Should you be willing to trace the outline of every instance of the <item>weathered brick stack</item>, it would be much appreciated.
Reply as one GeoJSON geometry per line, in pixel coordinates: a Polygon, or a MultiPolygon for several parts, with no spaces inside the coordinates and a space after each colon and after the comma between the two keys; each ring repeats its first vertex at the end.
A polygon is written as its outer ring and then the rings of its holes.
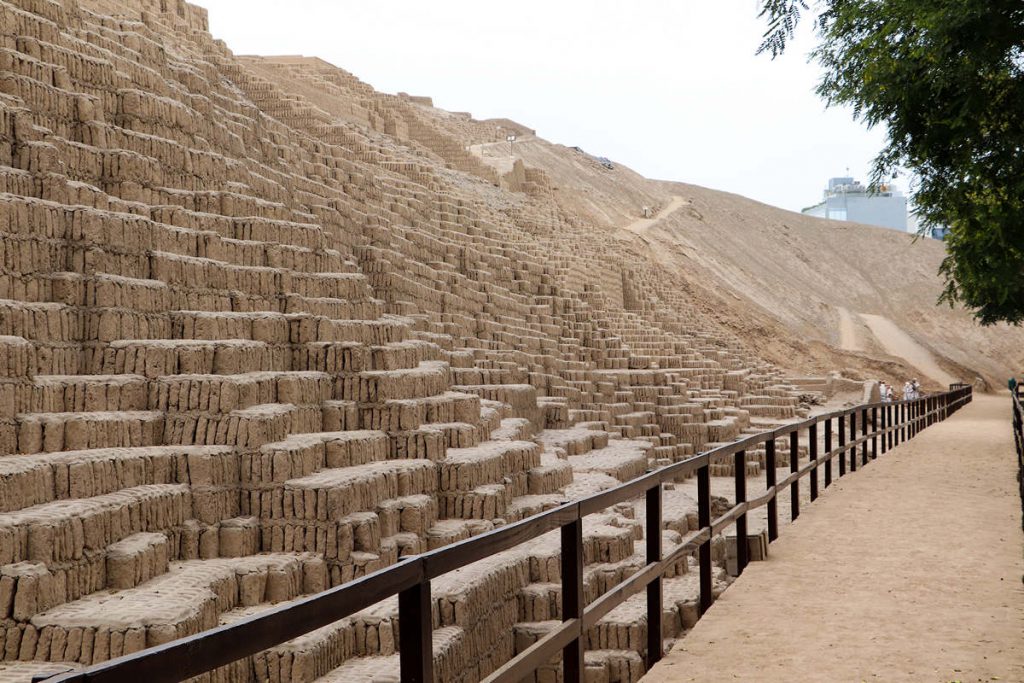
{"type": "MultiPolygon", "coordinates": [[[[306,58],[238,59],[207,33],[205,11],[179,0],[0,0],[0,459],[0,679],[24,680],[47,662],[95,663],[240,618],[268,604],[293,599],[610,486],[748,430],[750,415],[792,417],[796,398],[775,372],[684,301],[649,264],[625,280],[608,237],[583,238],[585,226],[558,206],[542,171],[522,168],[515,192],[465,147],[495,138],[498,124],[440,112],[419,98],[383,95],[333,66],[306,58]],[[627,279],[644,291],[623,294],[627,279]]],[[[476,680],[502,664],[556,617],[557,545],[550,539],[446,576],[434,585],[437,680],[476,680]]],[[[395,669],[396,605],[391,601],[215,673],[211,680],[356,680],[395,669]]],[[[591,599],[643,564],[639,510],[626,504],[587,524],[588,595],[591,599]]],[[[587,634],[595,680],[635,680],[643,644],[631,602],[587,634]]],[[[665,587],[681,606],[666,638],[688,627],[694,589],[683,560],[665,587]]],[[[681,498],[665,532],[669,546],[684,532],[693,500],[681,498]]]]}

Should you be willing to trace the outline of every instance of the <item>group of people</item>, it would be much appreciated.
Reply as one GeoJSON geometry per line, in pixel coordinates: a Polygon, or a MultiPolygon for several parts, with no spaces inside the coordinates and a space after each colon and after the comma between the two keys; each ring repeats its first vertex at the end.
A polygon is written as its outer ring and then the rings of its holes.
{"type": "MultiPolygon", "coordinates": [[[[921,386],[916,377],[905,382],[903,386],[902,395],[902,400],[910,400],[922,397],[921,386]]],[[[879,383],[880,397],[883,402],[890,402],[894,400],[894,391],[892,385],[886,384],[884,381],[879,383]]]]}
{"type": "Polygon", "coordinates": [[[916,377],[904,383],[903,389],[903,396],[904,400],[916,399],[922,397],[921,386],[916,377]]]}

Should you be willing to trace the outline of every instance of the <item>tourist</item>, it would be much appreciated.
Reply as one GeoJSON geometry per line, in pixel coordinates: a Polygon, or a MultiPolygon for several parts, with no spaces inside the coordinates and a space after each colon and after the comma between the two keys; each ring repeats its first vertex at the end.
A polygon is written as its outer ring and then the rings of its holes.
{"type": "Polygon", "coordinates": [[[884,400],[887,402],[892,402],[894,397],[893,389],[891,385],[886,385],[886,396],[884,400]]]}
{"type": "Polygon", "coordinates": [[[903,400],[911,400],[914,398],[913,393],[913,384],[909,380],[904,383],[903,388],[903,400]]]}
{"type": "Polygon", "coordinates": [[[921,386],[917,379],[913,377],[912,382],[913,395],[915,399],[921,398],[921,386]]]}
{"type": "Polygon", "coordinates": [[[882,380],[879,384],[879,391],[880,399],[883,403],[887,400],[886,395],[887,397],[887,384],[882,380]]]}

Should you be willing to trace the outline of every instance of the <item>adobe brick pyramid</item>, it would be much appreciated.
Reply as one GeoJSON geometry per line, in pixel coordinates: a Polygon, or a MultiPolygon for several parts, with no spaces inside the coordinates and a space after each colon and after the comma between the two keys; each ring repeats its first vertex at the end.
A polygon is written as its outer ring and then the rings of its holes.
{"type": "MultiPolygon", "coordinates": [[[[465,151],[469,143],[494,140],[496,125],[435,110],[417,98],[379,94],[343,71],[318,60],[238,58],[208,34],[204,10],[177,0],[0,0],[0,443],[0,680],[26,681],[35,673],[92,664],[210,628],[393,564],[402,556],[443,546],[604,488],[742,434],[805,413],[781,375],[690,304],[669,273],[650,263],[620,264],[614,241],[559,207],[544,173],[518,165],[505,174],[465,151]]],[[[546,539],[444,576],[433,585],[437,681],[476,681],[542,636],[560,615],[558,538],[546,539]]],[[[391,601],[206,676],[210,681],[372,681],[397,676],[397,602],[391,601]]],[[[642,566],[642,506],[619,505],[586,524],[587,595],[590,600],[642,566]]],[[[587,634],[588,681],[634,681],[643,673],[643,604],[631,599],[587,634]]],[[[683,559],[665,586],[671,639],[695,620],[696,579],[683,559]]],[[[666,490],[666,547],[696,525],[693,482],[666,490]]],[[[751,451],[749,467],[756,473],[763,453],[751,451]]]]}

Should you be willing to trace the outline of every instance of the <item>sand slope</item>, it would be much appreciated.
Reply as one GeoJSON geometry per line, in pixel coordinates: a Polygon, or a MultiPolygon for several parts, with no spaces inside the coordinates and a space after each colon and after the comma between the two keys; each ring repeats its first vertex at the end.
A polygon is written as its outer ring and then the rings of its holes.
{"type": "Polygon", "coordinates": [[[937,362],[933,354],[910,336],[898,325],[884,316],[865,314],[860,315],[875,337],[882,345],[889,354],[906,359],[910,364],[919,369],[930,378],[938,382],[945,384],[955,383],[958,379],[941,368],[937,362]]]}
{"type": "Polygon", "coordinates": [[[858,338],[854,319],[849,310],[843,307],[837,307],[837,311],[839,315],[840,349],[855,351],[861,350],[862,346],[858,338]]]}
{"type": "MultiPolygon", "coordinates": [[[[794,354],[794,347],[776,344],[780,328],[808,343],[817,342],[855,354],[821,356],[822,360],[871,374],[884,374],[867,359],[888,359],[902,363],[905,372],[914,372],[917,356],[903,357],[907,345],[895,346],[880,339],[858,339],[868,330],[856,314],[884,317],[929,350],[940,369],[926,374],[971,381],[979,376],[1000,387],[1007,374],[1024,366],[1024,331],[1008,325],[979,327],[967,312],[936,304],[942,285],[937,271],[945,252],[940,242],[885,229],[817,219],[781,210],[737,196],[674,183],[671,189],[690,201],[686,211],[679,211],[645,230],[648,252],[658,252],[660,262],[673,261],[675,270],[711,296],[717,295],[733,309],[733,324],[742,333],[756,338],[761,353],[775,362],[797,370],[814,371],[813,350],[794,354]],[[842,308],[853,317],[846,321],[842,308]]],[[[898,374],[887,379],[905,380],[898,374]]]]}

